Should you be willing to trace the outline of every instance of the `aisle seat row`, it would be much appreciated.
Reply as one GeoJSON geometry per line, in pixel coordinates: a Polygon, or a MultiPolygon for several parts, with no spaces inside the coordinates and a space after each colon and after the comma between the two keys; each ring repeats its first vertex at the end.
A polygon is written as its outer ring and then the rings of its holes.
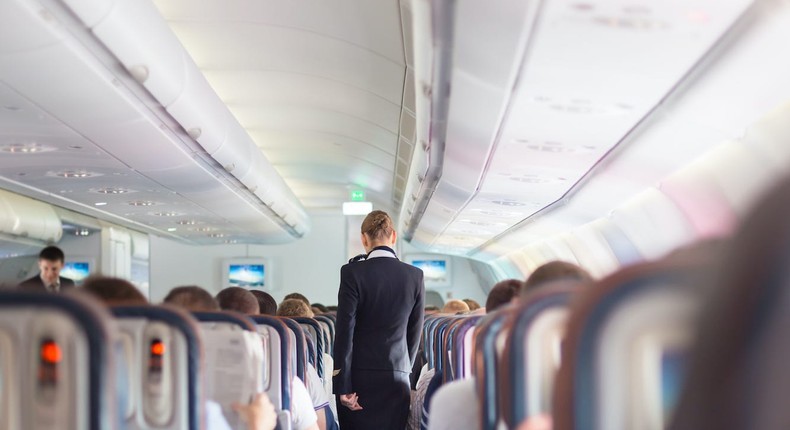
{"type": "Polygon", "coordinates": [[[6,291],[0,293],[0,429],[138,429],[197,430],[205,428],[206,400],[217,402],[231,429],[245,428],[230,407],[233,402],[247,403],[256,392],[267,392],[278,413],[278,429],[291,428],[291,386],[295,375],[308,384],[304,376],[310,349],[323,372],[323,348],[331,348],[334,321],[330,316],[317,320],[310,318],[293,319],[263,316],[250,317],[230,312],[199,312],[191,314],[169,306],[124,306],[107,309],[86,297],[6,291]]]}
{"type": "Polygon", "coordinates": [[[703,302],[703,287],[694,278],[703,264],[693,262],[672,260],[634,266],[592,285],[570,280],[554,281],[524,297],[519,303],[485,316],[436,316],[427,318],[424,326],[422,347],[429,369],[442,371],[442,384],[473,377],[480,415],[477,428],[488,430],[517,427],[530,417],[555,414],[554,429],[663,429],[678,398],[686,361],[693,339],[693,327],[703,302]]]}
{"type": "Polygon", "coordinates": [[[790,356],[786,333],[790,325],[790,263],[790,177],[763,199],[730,243],[705,243],[673,253],[661,260],[632,265],[596,282],[559,280],[541,285],[515,303],[480,318],[465,316],[428,317],[424,324],[422,352],[430,369],[441,371],[444,385],[471,377],[475,393],[440,388],[430,406],[429,428],[451,428],[465,423],[434,423],[434,412],[444,420],[456,416],[468,418],[469,400],[478,405],[475,428],[486,430],[526,427],[559,430],[685,430],[729,427],[762,429],[785,428],[790,420],[790,410],[781,403],[790,390],[785,364],[790,356]],[[473,347],[464,341],[473,332],[473,347]]]}

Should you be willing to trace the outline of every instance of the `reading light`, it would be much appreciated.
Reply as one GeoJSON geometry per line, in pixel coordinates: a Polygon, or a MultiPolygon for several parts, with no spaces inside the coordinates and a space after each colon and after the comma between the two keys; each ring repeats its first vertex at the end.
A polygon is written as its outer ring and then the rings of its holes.
{"type": "Polygon", "coordinates": [[[371,202],[343,202],[343,214],[348,216],[349,215],[366,215],[373,210],[373,206],[371,202]]]}

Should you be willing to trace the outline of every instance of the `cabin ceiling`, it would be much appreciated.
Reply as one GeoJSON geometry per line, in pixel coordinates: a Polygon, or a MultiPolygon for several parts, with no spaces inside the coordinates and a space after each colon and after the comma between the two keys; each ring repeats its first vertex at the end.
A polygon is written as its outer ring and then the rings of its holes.
{"type": "Polygon", "coordinates": [[[734,181],[706,178],[701,171],[719,171],[734,160],[785,152],[765,138],[744,145],[725,142],[747,135],[751,125],[790,98],[790,56],[781,55],[790,34],[790,6],[785,0],[543,1],[406,0],[383,2],[352,0],[204,0],[6,0],[0,3],[0,174],[4,188],[139,229],[199,243],[245,242],[276,243],[296,239],[310,230],[305,208],[338,211],[352,190],[364,189],[373,206],[393,212],[406,236],[423,249],[492,261],[504,256],[525,272],[546,257],[581,261],[580,254],[605,254],[622,263],[612,243],[619,240],[632,248],[646,248],[629,228],[649,217],[648,208],[675,220],[672,238],[700,235],[716,223],[692,219],[707,211],[688,203],[696,190],[709,188],[733,202],[746,193],[749,172],[734,181]],[[718,161],[675,177],[700,157],[719,147],[718,161]]]}
{"type": "Polygon", "coordinates": [[[227,1],[155,0],[155,4],[213,88],[307,209],[339,208],[353,189],[363,189],[376,207],[391,211],[396,194],[393,189],[406,65],[398,1],[376,2],[341,0],[288,1],[256,0],[227,1]]]}
{"type": "Polygon", "coordinates": [[[230,243],[286,243],[309,231],[309,220],[296,199],[261,156],[244,151],[252,145],[239,125],[223,116],[224,105],[199,88],[200,78],[188,75],[190,62],[168,63],[146,58],[146,79],[136,79],[120,61],[147,42],[139,34],[158,34],[152,42],[162,47],[175,47],[175,51],[143,50],[167,58],[181,58],[183,50],[151,3],[61,2],[0,1],[0,182],[3,188],[138,230],[201,244],[230,243]],[[174,74],[181,79],[148,93],[140,81],[157,85],[174,74]],[[166,105],[155,98],[167,92],[176,94],[166,105]],[[186,130],[191,117],[200,119],[199,128],[186,130]],[[216,115],[206,122],[206,111],[216,115]],[[115,14],[103,13],[111,5],[115,14]],[[166,31],[154,32],[158,24],[166,31]]]}
{"type": "MultiPolygon", "coordinates": [[[[583,206],[564,218],[563,230],[606,216],[611,210],[724,140],[743,132],[743,122],[738,122],[740,129],[721,124],[707,123],[699,111],[677,124],[677,134],[688,133],[692,138],[685,149],[671,143],[639,153],[641,144],[634,132],[668,114],[659,109],[668,97],[687,92],[687,83],[717,55],[721,40],[731,33],[752,0],[709,1],[705,0],[648,2],[591,0],[582,2],[497,2],[497,9],[487,2],[437,2],[421,21],[432,23],[431,29],[416,28],[415,46],[426,46],[419,32],[443,36],[434,44],[433,61],[416,69],[417,81],[452,88],[446,99],[436,98],[436,90],[426,104],[446,104],[446,118],[417,113],[431,127],[418,128],[417,140],[427,139],[436,144],[435,127],[445,127],[441,178],[422,212],[419,205],[425,190],[423,180],[413,181],[409,190],[414,202],[403,207],[401,229],[414,228],[413,241],[430,250],[480,257],[479,253],[498,255],[540,239],[541,231],[509,241],[506,249],[496,247],[498,242],[519,230],[527,230],[539,213],[551,220],[550,211],[567,205],[591,177],[604,172],[600,167],[619,155],[640,153],[626,171],[601,177],[604,183],[583,206]],[[444,23],[435,17],[451,15],[453,20],[444,23]],[[430,71],[443,68],[447,73],[438,77],[430,71]],[[420,130],[432,130],[433,135],[420,134],[420,130]]],[[[762,106],[755,111],[765,113],[776,105],[762,106]]],[[[415,8],[414,14],[426,13],[424,9],[415,8]]]]}

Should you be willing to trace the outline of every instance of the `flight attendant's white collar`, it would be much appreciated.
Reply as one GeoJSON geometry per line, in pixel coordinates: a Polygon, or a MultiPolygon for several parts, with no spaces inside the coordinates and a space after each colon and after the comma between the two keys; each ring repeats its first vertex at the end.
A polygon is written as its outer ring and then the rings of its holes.
{"type": "Polygon", "coordinates": [[[377,258],[397,258],[395,251],[390,248],[386,246],[380,246],[375,248],[367,255],[366,259],[377,258]]]}

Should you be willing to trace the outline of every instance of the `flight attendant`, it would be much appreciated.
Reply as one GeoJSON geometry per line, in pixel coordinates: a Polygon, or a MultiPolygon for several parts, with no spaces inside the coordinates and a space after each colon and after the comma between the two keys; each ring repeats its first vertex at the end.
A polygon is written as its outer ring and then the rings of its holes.
{"type": "Polygon", "coordinates": [[[423,274],[420,269],[399,261],[393,249],[397,236],[391,219],[384,211],[373,211],[364,220],[361,227],[361,241],[367,253],[365,260],[351,262],[342,267],[338,300],[333,379],[334,393],[338,395],[338,413],[341,430],[380,429],[402,430],[406,427],[410,398],[409,375],[417,353],[423,321],[424,291],[423,274]]]}
{"type": "Polygon", "coordinates": [[[74,288],[74,281],[60,276],[60,273],[64,266],[65,256],[63,252],[60,248],[53,246],[47,246],[39,254],[38,265],[40,270],[39,274],[25,280],[17,286],[21,289],[52,292],[59,292],[74,288]]]}

